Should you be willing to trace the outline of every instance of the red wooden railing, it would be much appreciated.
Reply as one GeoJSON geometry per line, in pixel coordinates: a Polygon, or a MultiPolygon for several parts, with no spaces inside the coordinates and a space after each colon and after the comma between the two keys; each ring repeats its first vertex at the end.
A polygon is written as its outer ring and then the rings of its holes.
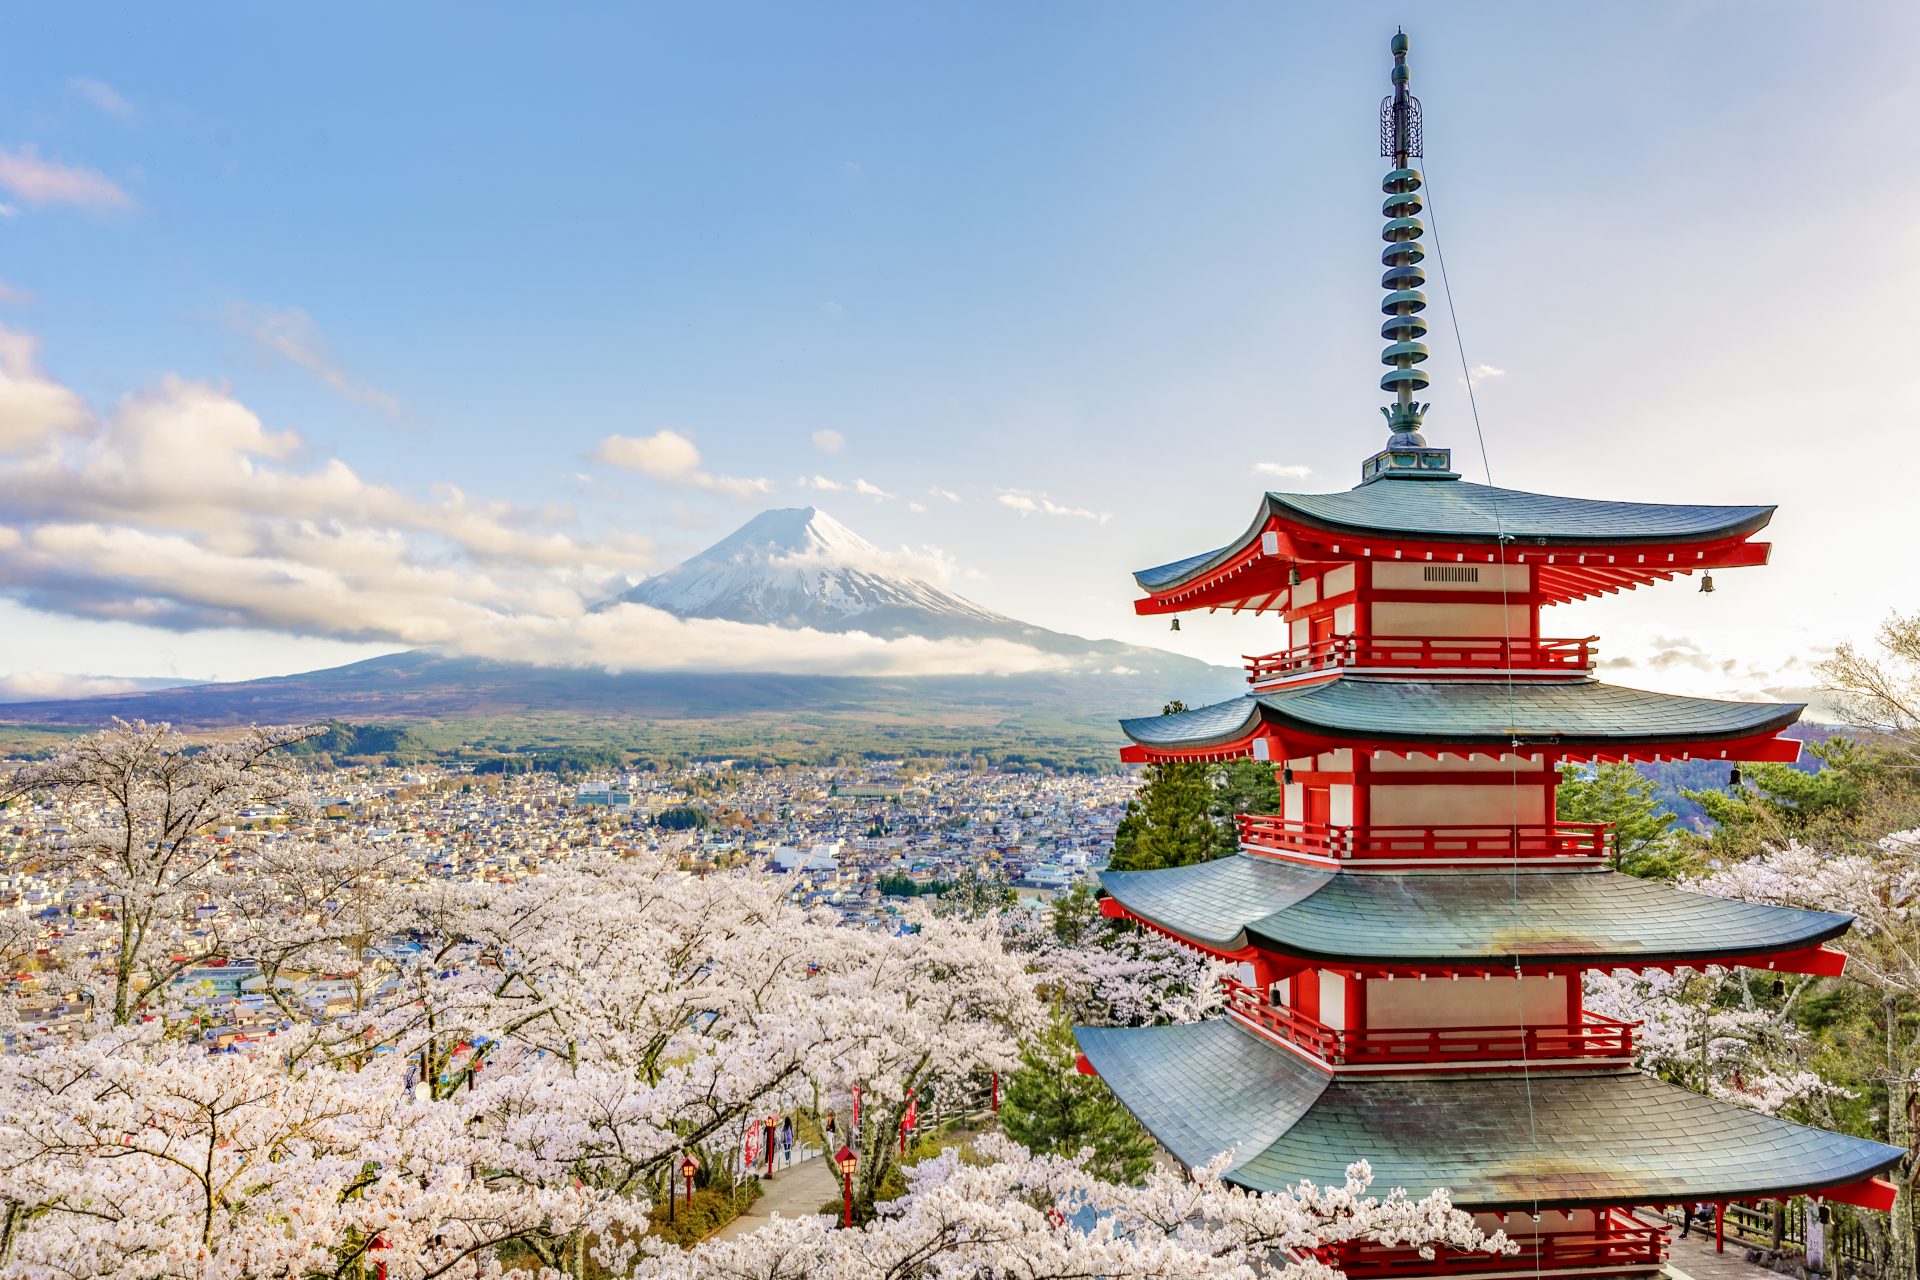
{"type": "Polygon", "coordinates": [[[1649,1269],[1663,1265],[1667,1256],[1667,1228],[1662,1224],[1649,1224],[1623,1208],[1596,1209],[1594,1226],[1577,1229],[1552,1230],[1543,1223],[1536,1234],[1513,1237],[1519,1252],[1501,1255],[1440,1249],[1432,1259],[1422,1259],[1415,1250],[1388,1248],[1371,1241],[1350,1241],[1313,1250],[1315,1257],[1358,1280],[1409,1275],[1475,1274],[1489,1271],[1542,1272],[1560,1270],[1649,1269]]]}
{"type": "Polygon", "coordinates": [[[1441,671],[1454,670],[1515,669],[1578,673],[1592,669],[1597,636],[1577,638],[1425,637],[1338,636],[1263,655],[1243,655],[1249,683],[1257,684],[1309,672],[1339,668],[1410,668],[1441,671]]]}
{"type": "Polygon", "coordinates": [[[1579,1023],[1565,1025],[1334,1029],[1289,1007],[1271,1005],[1257,989],[1227,978],[1223,983],[1229,1011],[1333,1065],[1423,1065],[1501,1061],[1545,1061],[1578,1058],[1631,1058],[1635,1050],[1634,1026],[1585,1011],[1579,1023]]]}
{"type": "Polygon", "coordinates": [[[1289,850],[1342,859],[1393,858],[1433,855],[1467,859],[1560,856],[1597,858],[1607,855],[1613,824],[1568,822],[1508,825],[1491,824],[1444,826],[1344,826],[1298,821],[1274,815],[1237,815],[1241,845],[1245,847],[1289,850]]]}

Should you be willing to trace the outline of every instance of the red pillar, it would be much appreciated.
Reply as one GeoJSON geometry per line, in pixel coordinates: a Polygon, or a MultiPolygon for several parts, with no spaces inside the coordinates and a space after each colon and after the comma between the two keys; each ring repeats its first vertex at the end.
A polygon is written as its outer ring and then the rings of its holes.
{"type": "Polygon", "coordinates": [[[1726,1205],[1724,1201],[1715,1205],[1716,1253],[1724,1253],[1724,1228],[1726,1205]]]}
{"type": "Polygon", "coordinates": [[[991,1101],[992,1111],[997,1114],[1000,1106],[999,1085],[997,1072],[992,1074],[992,1090],[991,1101]]]}
{"type": "Polygon", "coordinates": [[[774,1176],[774,1149],[777,1135],[776,1126],[770,1118],[766,1125],[766,1175],[769,1180],[774,1176]]]}

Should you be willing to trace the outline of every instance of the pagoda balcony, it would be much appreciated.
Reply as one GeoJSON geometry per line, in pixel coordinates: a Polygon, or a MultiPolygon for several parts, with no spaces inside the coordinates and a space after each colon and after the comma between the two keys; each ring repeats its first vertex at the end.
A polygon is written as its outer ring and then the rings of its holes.
{"type": "Polygon", "coordinates": [[[1259,686],[1333,670],[1382,669],[1433,673],[1499,671],[1584,675],[1592,670],[1598,637],[1562,638],[1337,636],[1263,655],[1243,655],[1249,684],[1259,686]]]}
{"type": "Polygon", "coordinates": [[[1236,815],[1241,848],[1247,852],[1282,851],[1342,861],[1419,859],[1500,860],[1567,857],[1597,860],[1608,856],[1613,824],[1557,821],[1552,823],[1507,825],[1491,824],[1439,826],[1346,826],[1300,821],[1269,815],[1236,815]]]}
{"type": "Polygon", "coordinates": [[[1270,1004],[1260,990],[1229,978],[1221,980],[1229,1014],[1263,1032],[1294,1045],[1333,1068],[1392,1069],[1430,1069],[1437,1066],[1517,1062],[1539,1063],[1590,1060],[1631,1060],[1635,1052],[1635,1025],[1583,1011],[1581,1022],[1559,1025],[1336,1029],[1289,1007],[1270,1004]]]}
{"type": "MultiPolygon", "coordinates": [[[[1532,1274],[1553,1272],[1590,1273],[1652,1270],[1664,1265],[1668,1254],[1666,1225],[1650,1223],[1621,1207],[1594,1209],[1591,1227],[1584,1224],[1585,1213],[1574,1219],[1583,1225],[1554,1229],[1543,1219],[1533,1233],[1511,1236],[1519,1251],[1502,1255],[1439,1249],[1433,1259],[1422,1259],[1415,1250],[1388,1248],[1372,1241],[1351,1241],[1314,1250],[1312,1255],[1355,1280],[1383,1280],[1390,1277],[1483,1275],[1490,1272],[1532,1274]]],[[[1542,1219],[1561,1216],[1549,1208],[1542,1219]]]]}

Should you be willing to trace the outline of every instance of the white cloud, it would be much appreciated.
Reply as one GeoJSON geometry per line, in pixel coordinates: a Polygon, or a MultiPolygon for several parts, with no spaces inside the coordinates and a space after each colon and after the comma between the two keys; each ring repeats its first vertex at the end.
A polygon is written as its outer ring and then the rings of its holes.
{"type": "Polygon", "coordinates": [[[962,496],[952,491],[937,487],[930,487],[926,492],[931,496],[943,499],[952,503],[958,504],[963,502],[962,496]]]}
{"type": "Polygon", "coordinates": [[[912,513],[921,514],[928,511],[928,506],[917,501],[909,500],[906,504],[907,510],[912,513]]]}
{"type": "Polygon", "coordinates": [[[614,435],[603,438],[593,455],[603,463],[638,472],[660,482],[687,486],[734,497],[749,497],[770,492],[773,485],[767,480],[712,475],[700,469],[701,454],[691,439],[669,428],[663,428],[649,437],[614,435]]]}
{"type": "Polygon", "coordinates": [[[30,206],[67,204],[85,208],[103,209],[130,207],[134,202],[121,188],[97,171],[42,158],[31,145],[13,150],[0,149],[0,187],[30,206]]]}
{"type": "Polygon", "coordinates": [[[83,422],[87,412],[80,397],[44,373],[37,365],[37,341],[28,334],[0,327],[0,454],[43,439],[83,422]]]}
{"type": "MultiPolygon", "coordinates": [[[[300,466],[304,448],[294,431],[275,430],[221,388],[170,377],[99,417],[34,366],[32,339],[15,333],[0,351],[0,369],[26,392],[0,395],[0,418],[16,428],[0,440],[0,591],[44,612],[178,629],[233,627],[425,647],[504,660],[623,670],[745,670],[853,675],[1007,673],[1056,668],[1064,661],[1018,643],[892,639],[679,618],[632,603],[599,609],[619,579],[656,566],[651,543],[624,532],[586,538],[562,526],[572,513],[472,498],[447,484],[422,499],[363,479],[338,457],[300,466]]],[[[685,437],[666,432],[602,443],[622,464],[698,485],[698,452],[685,437]]],[[[937,582],[960,572],[937,548],[872,553],[897,571],[937,582]]],[[[35,677],[43,689],[61,690],[54,677],[35,677]]]]}
{"type": "Polygon", "coordinates": [[[1312,468],[1302,464],[1285,464],[1270,462],[1259,462],[1254,464],[1253,471],[1254,475],[1283,479],[1306,479],[1314,473],[1312,468]]]}
{"type": "Polygon", "coordinates": [[[73,77],[68,80],[69,87],[90,105],[102,113],[122,119],[131,119],[135,113],[134,106],[110,85],[101,80],[85,77],[73,77]]]}
{"type": "Polygon", "coordinates": [[[841,432],[831,429],[820,429],[811,433],[811,443],[818,451],[831,455],[838,455],[843,449],[847,440],[841,432]]]}
{"type": "Polygon", "coordinates": [[[1023,490],[1003,490],[998,492],[997,501],[1002,505],[1017,511],[1024,516],[1036,514],[1085,519],[1104,524],[1111,518],[1110,514],[1097,513],[1086,508],[1072,507],[1056,503],[1043,493],[1023,490]]]}
{"type": "MultiPolygon", "coordinates": [[[[1472,366],[1469,371],[1472,382],[1476,384],[1505,376],[1506,369],[1483,363],[1472,366]]],[[[1464,378],[1459,381],[1465,382],[1464,378]]]]}
{"type": "Polygon", "coordinates": [[[326,386],[344,399],[369,406],[392,417],[401,412],[398,399],[380,388],[351,378],[332,356],[311,317],[300,307],[273,309],[234,302],[228,309],[229,325],[271,353],[314,375],[326,386]]]}
{"type": "Polygon", "coordinates": [[[852,484],[843,483],[821,475],[816,474],[809,477],[802,477],[798,482],[800,487],[825,492],[852,492],[883,502],[896,501],[896,495],[861,478],[856,478],[852,484]]]}
{"type": "Polygon", "coordinates": [[[29,671],[0,676],[0,703],[11,703],[61,700],[130,692],[153,686],[149,681],[127,678],[61,674],[41,671],[29,671]]]}
{"type": "Polygon", "coordinates": [[[32,304],[36,300],[32,291],[0,280],[0,306],[24,307],[32,304]]]}

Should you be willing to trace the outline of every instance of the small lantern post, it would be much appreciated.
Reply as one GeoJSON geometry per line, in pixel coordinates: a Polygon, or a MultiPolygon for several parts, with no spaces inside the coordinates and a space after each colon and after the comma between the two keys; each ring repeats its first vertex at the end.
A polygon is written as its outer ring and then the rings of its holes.
{"type": "Polygon", "coordinates": [[[851,1179],[857,1164],[857,1157],[849,1146],[843,1145],[834,1156],[834,1162],[843,1179],[844,1212],[843,1217],[843,1226],[851,1228],[852,1224],[852,1210],[851,1179]]]}

